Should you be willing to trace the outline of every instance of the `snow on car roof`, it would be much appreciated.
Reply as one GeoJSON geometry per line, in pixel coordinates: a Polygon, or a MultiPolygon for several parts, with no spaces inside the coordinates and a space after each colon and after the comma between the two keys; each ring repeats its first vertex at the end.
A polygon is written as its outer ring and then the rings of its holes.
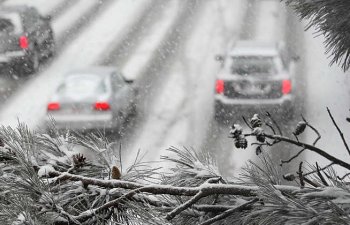
{"type": "Polygon", "coordinates": [[[230,56],[257,56],[273,56],[278,55],[278,47],[277,43],[271,42],[267,42],[247,41],[239,41],[234,45],[229,53],[230,56]]]}

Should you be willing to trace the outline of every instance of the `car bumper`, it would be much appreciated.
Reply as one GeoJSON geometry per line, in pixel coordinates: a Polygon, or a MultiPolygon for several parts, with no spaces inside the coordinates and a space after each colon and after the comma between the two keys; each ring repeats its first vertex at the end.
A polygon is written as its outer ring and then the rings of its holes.
{"type": "Polygon", "coordinates": [[[57,115],[51,114],[47,116],[47,122],[49,123],[54,120],[55,127],[59,130],[68,130],[66,129],[77,131],[101,130],[111,130],[116,129],[117,125],[117,121],[113,118],[112,114],[92,115],[57,115]]]}
{"type": "Polygon", "coordinates": [[[262,113],[268,112],[272,114],[280,114],[293,109],[293,104],[294,100],[292,95],[285,95],[280,98],[276,99],[231,99],[221,95],[217,95],[215,98],[215,103],[216,111],[225,114],[235,114],[248,111],[261,114],[262,113]]]}
{"type": "Polygon", "coordinates": [[[23,63],[29,60],[30,58],[27,52],[22,50],[18,51],[16,51],[1,53],[0,56],[0,66],[1,68],[15,65],[16,64],[23,63]]]}

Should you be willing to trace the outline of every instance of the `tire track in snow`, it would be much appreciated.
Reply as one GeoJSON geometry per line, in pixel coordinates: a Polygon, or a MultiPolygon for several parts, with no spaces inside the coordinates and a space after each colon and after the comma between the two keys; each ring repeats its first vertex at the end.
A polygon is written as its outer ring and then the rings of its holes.
{"type": "MultiPolygon", "coordinates": [[[[184,2],[178,1],[182,4],[181,10],[178,14],[172,27],[160,43],[150,60],[151,63],[146,67],[142,69],[136,80],[136,86],[144,87],[140,91],[139,107],[142,111],[136,119],[137,126],[142,126],[143,123],[148,120],[147,114],[151,114],[152,109],[151,107],[154,101],[155,95],[160,94],[164,84],[169,81],[170,77],[166,75],[172,64],[171,62],[178,56],[180,50],[185,42],[185,40],[188,36],[194,19],[197,15],[199,10],[199,6],[197,1],[188,1],[184,2]]],[[[134,142],[134,140],[138,140],[140,135],[142,136],[142,132],[143,131],[135,128],[129,128],[126,136],[121,141],[125,150],[128,154],[126,161],[131,162],[134,158],[139,147],[131,146],[134,142]]],[[[148,128],[142,130],[147,132],[153,132],[146,129],[148,128]]]]}

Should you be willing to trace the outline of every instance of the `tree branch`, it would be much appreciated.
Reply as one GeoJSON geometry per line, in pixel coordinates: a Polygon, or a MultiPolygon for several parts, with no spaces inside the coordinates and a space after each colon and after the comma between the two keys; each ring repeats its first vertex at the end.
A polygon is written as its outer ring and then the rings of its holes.
{"type": "Polygon", "coordinates": [[[330,117],[338,132],[341,137],[341,138],[346,149],[349,155],[350,155],[350,150],[348,145],[344,137],[344,135],[340,129],[335,121],[335,120],[332,115],[328,107],[327,106],[327,111],[330,117]]]}
{"type": "Polygon", "coordinates": [[[221,214],[214,217],[200,224],[201,225],[208,225],[212,224],[217,221],[221,220],[228,217],[229,216],[233,213],[249,208],[249,207],[260,199],[256,198],[248,202],[234,208],[226,210],[226,211],[221,214]]]}

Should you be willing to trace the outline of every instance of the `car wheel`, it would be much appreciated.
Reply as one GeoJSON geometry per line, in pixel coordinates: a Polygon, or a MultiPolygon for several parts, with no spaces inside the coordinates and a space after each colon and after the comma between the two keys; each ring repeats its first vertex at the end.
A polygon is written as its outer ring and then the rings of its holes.
{"type": "Polygon", "coordinates": [[[283,115],[283,117],[289,121],[294,119],[295,110],[293,106],[287,106],[289,107],[284,107],[283,110],[284,111],[280,114],[283,115]]]}
{"type": "Polygon", "coordinates": [[[131,117],[135,117],[137,114],[137,105],[134,101],[131,105],[130,114],[131,117]]]}
{"type": "Polygon", "coordinates": [[[49,50],[47,56],[46,54],[46,59],[50,58],[54,56],[56,51],[54,42],[54,36],[53,32],[50,32],[50,38],[48,46],[49,50]]]}
{"type": "Polygon", "coordinates": [[[29,60],[28,60],[21,65],[20,74],[31,74],[36,72],[39,68],[40,61],[38,51],[35,49],[34,49],[29,60]]]}
{"type": "Polygon", "coordinates": [[[225,114],[223,106],[220,103],[216,102],[215,101],[214,117],[216,121],[221,122],[224,120],[224,116],[225,114]]]}

